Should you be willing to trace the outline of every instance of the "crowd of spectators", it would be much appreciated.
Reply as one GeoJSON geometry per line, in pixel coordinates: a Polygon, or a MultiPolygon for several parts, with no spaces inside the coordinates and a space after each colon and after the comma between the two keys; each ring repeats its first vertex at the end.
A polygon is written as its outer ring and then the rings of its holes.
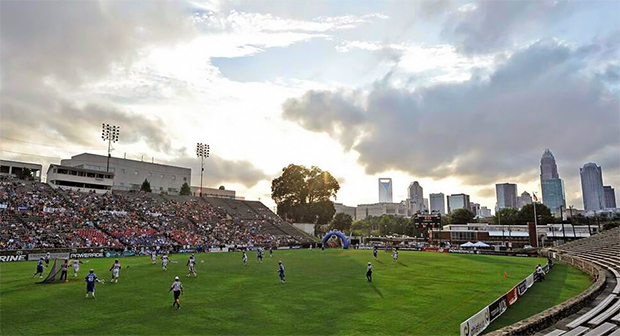
{"type": "Polygon", "coordinates": [[[192,248],[204,250],[210,247],[232,246],[275,245],[299,243],[298,239],[275,229],[276,219],[262,214],[250,219],[241,219],[229,215],[225,211],[197,198],[164,196],[139,192],[110,192],[103,194],[65,190],[55,190],[43,183],[27,182],[3,178],[0,182],[0,249],[19,249],[97,247],[139,247],[192,248]]]}

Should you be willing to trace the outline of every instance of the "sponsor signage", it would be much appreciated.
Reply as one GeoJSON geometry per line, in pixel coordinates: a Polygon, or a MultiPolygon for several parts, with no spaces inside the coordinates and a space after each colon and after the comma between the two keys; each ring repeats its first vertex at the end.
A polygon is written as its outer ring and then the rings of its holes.
{"type": "Polygon", "coordinates": [[[179,250],[179,253],[194,253],[197,251],[194,249],[183,249],[179,250]]]}
{"type": "Polygon", "coordinates": [[[516,286],[518,293],[519,296],[523,296],[527,290],[528,289],[526,280],[525,279],[522,281],[516,286]]]}
{"type": "Polygon", "coordinates": [[[300,249],[303,247],[300,245],[294,245],[296,246],[292,246],[291,249],[300,249]]]}
{"type": "Polygon", "coordinates": [[[25,261],[26,259],[26,255],[3,255],[1,256],[0,257],[0,262],[6,262],[25,261]]]}
{"type": "MultiPolygon", "coordinates": [[[[68,259],[69,257],[69,253],[67,252],[63,252],[65,253],[50,253],[50,258],[53,259],[68,259]]],[[[37,253],[33,254],[28,254],[28,260],[37,260],[41,258],[45,258],[46,257],[46,253],[37,253]]]]}
{"type": "Polygon", "coordinates": [[[460,326],[460,336],[476,336],[482,333],[482,331],[491,323],[490,316],[489,307],[487,306],[464,322],[460,326]]]}
{"type": "Polygon", "coordinates": [[[67,210],[64,208],[58,208],[48,207],[44,207],[43,210],[44,212],[49,213],[65,212],[67,210]]]}
{"type": "Polygon", "coordinates": [[[7,209],[8,205],[7,207],[7,204],[0,204],[0,209],[7,209]]]}
{"type": "Polygon", "coordinates": [[[281,250],[286,250],[290,249],[290,246],[280,246],[276,249],[281,250]]]}
{"type": "Polygon", "coordinates": [[[493,321],[507,310],[507,308],[506,295],[504,295],[491,304],[488,308],[489,308],[491,322],[493,321]]]}
{"type": "Polygon", "coordinates": [[[517,287],[513,287],[506,295],[506,302],[508,306],[512,306],[517,301],[519,296],[517,287]]]}
{"type": "Polygon", "coordinates": [[[102,252],[89,252],[85,253],[71,253],[70,257],[73,258],[102,258],[104,257],[104,253],[102,252]]]}
{"type": "Polygon", "coordinates": [[[533,285],[535,281],[534,276],[534,274],[530,274],[525,280],[526,280],[527,288],[529,288],[533,285]]]}

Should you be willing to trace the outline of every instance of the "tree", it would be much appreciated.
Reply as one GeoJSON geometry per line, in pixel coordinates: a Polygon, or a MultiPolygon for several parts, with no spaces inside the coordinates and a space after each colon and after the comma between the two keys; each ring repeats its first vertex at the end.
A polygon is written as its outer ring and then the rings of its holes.
{"type": "Polygon", "coordinates": [[[518,222],[519,211],[517,209],[511,208],[504,208],[500,210],[499,210],[497,214],[493,217],[493,223],[497,225],[508,225],[506,226],[516,225],[518,222]],[[498,216],[500,217],[498,221],[498,216]]]}
{"type": "Polygon", "coordinates": [[[191,195],[191,189],[187,182],[185,182],[182,186],[180,190],[180,195],[191,195]]]}
{"type": "Polygon", "coordinates": [[[151,187],[149,181],[146,179],[145,179],[141,186],[141,189],[139,190],[146,192],[151,192],[151,187]]]}
{"type": "MultiPolygon", "coordinates": [[[[554,218],[549,209],[546,205],[540,203],[536,203],[536,214],[538,218],[538,225],[545,225],[548,223],[553,223],[554,218]]],[[[525,224],[529,222],[534,222],[534,204],[527,204],[520,210],[518,214],[518,218],[519,222],[525,224]]]]}
{"type": "Polygon", "coordinates": [[[462,209],[457,209],[453,211],[450,215],[450,220],[451,224],[465,224],[473,222],[475,216],[469,209],[461,208],[462,209]]]}
{"type": "Polygon", "coordinates": [[[327,224],[334,217],[335,209],[332,200],[340,188],[338,181],[328,171],[324,171],[313,165],[310,169],[300,165],[291,164],[282,169],[282,175],[272,181],[272,198],[275,202],[277,206],[277,213],[283,218],[290,218],[296,222],[303,222],[323,224],[327,224]]]}
{"type": "Polygon", "coordinates": [[[335,229],[341,231],[349,231],[351,228],[353,220],[351,216],[349,214],[343,213],[337,213],[331,222],[330,227],[331,229],[335,229]]]}

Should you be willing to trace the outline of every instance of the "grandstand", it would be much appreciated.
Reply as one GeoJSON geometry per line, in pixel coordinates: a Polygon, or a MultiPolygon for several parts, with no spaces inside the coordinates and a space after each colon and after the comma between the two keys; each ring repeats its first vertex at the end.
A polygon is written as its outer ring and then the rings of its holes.
{"type": "Polygon", "coordinates": [[[565,244],[550,250],[549,253],[556,253],[563,257],[574,257],[598,266],[603,273],[598,277],[605,277],[604,285],[598,296],[581,310],[559,321],[549,328],[537,334],[539,335],[560,336],[574,336],[585,335],[589,336],[620,335],[620,228],[609,229],[597,235],[565,244]]]}
{"type": "Polygon", "coordinates": [[[202,250],[215,246],[284,245],[310,243],[312,238],[281,219],[260,202],[124,191],[114,191],[102,195],[90,192],[86,193],[71,190],[55,189],[43,183],[10,179],[5,179],[0,186],[0,203],[7,205],[0,210],[0,249],[10,250],[25,249],[95,247],[122,248],[148,248],[154,246],[202,250]]]}

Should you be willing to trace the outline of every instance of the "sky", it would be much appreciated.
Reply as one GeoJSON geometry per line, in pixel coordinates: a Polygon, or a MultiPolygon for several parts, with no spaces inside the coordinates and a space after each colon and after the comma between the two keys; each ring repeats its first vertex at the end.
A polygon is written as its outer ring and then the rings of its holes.
{"type": "Polygon", "coordinates": [[[468,193],[473,201],[494,209],[496,183],[518,183],[518,190],[539,193],[539,160],[546,147],[552,151],[565,184],[567,204],[582,208],[579,168],[589,161],[602,165],[604,184],[620,190],[620,1],[360,1],[346,0],[244,1],[25,1],[0,1],[0,158],[47,164],[84,152],[106,155],[107,145],[99,136],[102,122],[121,126],[120,138],[111,155],[192,167],[192,185],[200,184],[200,163],[195,154],[195,143],[209,143],[212,156],[205,161],[205,187],[223,185],[248,199],[259,199],[271,207],[270,182],[289,164],[314,165],[330,172],[341,182],[336,202],[352,205],[378,202],[378,177],[392,177],[395,202],[405,199],[408,184],[417,180],[428,193],[468,193]]]}

